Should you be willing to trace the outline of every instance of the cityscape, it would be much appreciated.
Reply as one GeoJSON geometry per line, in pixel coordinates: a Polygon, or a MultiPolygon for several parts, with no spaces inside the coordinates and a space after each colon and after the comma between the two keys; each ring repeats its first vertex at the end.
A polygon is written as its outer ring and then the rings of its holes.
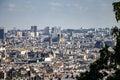
{"type": "Polygon", "coordinates": [[[120,80],[120,30],[119,26],[120,16],[120,1],[116,0],[0,0],[0,80],[120,80]]]}
{"type": "Polygon", "coordinates": [[[111,49],[115,44],[115,40],[113,36],[111,36],[111,29],[109,28],[93,28],[85,29],[81,27],[81,29],[65,29],[61,30],[61,27],[57,26],[53,27],[48,26],[43,29],[38,30],[38,26],[31,26],[30,29],[26,30],[22,30],[14,28],[11,30],[7,30],[7,28],[0,27],[0,80],[76,80],[76,76],[77,78],[81,72],[86,72],[84,71],[89,70],[89,65],[97,59],[98,59],[100,54],[99,51],[101,49],[107,44],[110,48],[111,49]]]}

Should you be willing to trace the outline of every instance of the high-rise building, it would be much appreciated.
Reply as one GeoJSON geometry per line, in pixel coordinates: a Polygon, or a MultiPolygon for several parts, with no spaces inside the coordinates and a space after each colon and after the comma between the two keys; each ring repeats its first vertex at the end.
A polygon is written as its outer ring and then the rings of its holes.
{"type": "Polygon", "coordinates": [[[57,38],[58,40],[57,39],[58,43],[60,43],[61,37],[61,35],[59,33],[57,38]]]}
{"type": "Polygon", "coordinates": [[[45,35],[49,35],[50,33],[50,29],[48,25],[46,28],[45,26],[44,33],[45,35]]]}
{"type": "Polygon", "coordinates": [[[57,40],[58,42],[59,43],[64,41],[64,38],[63,34],[58,34],[57,40]]]}
{"type": "Polygon", "coordinates": [[[0,28],[0,40],[4,40],[5,39],[5,35],[4,28],[0,28]]]}
{"type": "Polygon", "coordinates": [[[49,45],[53,44],[52,43],[52,35],[50,35],[49,40],[49,45]]]}
{"type": "Polygon", "coordinates": [[[51,32],[53,34],[57,34],[57,27],[52,27],[51,32]]]}
{"type": "Polygon", "coordinates": [[[51,33],[55,35],[56,34],[61,34],[61,27],[55,27],[57,26],[53,27],[52,26],[51,33]]]}
{"type": "Polygon", "coordinates": [[[61,34],[61,42],[65,41],[64,40],[64,36],[65,35],[61,34]]]}
{"type": "Polygon", "coordinates": [[[31,26],[31,32],[35,32],[34,33],[35,38],[37,35],[37,26],[31,26]]]}

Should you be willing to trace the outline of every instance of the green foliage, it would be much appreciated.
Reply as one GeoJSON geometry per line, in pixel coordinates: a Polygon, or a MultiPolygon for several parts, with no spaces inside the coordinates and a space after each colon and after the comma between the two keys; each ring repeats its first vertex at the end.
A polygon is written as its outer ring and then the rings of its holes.
{"type": "Polygon", "coordinates": [[[120,80],[120,69],[117,69],[115,73],[108,77],[106,80],[120,80]]]}
{"type": "Polygon", "coordinates": [[[81,77],[77,79],[80,80],[103,80],[106,76],[106,80],[119,80],[120,78],[120,67],[117,66],[120,66],[120,34],[118,34],[120,32],[118,28],[116,27],[112,29],[113,33],[115,33],[116,35],[116,44],[113,49],[115,51],[109,51],[109,46],[105,45],[105,47],[99,51],[100,53],[100,58],[98,59],[94,62],[90,64],[89,71],[84,72],[86,73],[81,73],[80,75],[81,77]],[[111,76],[110,74],[111,72],[111,76]]]}
{"type": "Polygon", "coordinates": [[[114,2],[113,5],[113,10],[115,13],[115,17],[117,21],[117,23],[120,19],[120,2],[114,2]]]}
{"type": "Polygon", "coordinates": [[[108,50],[109,47],[107,45],[101,50],[100,51],[101,55],[100,53],[100,58],[98,59],[94,62],[90,64],[90,68],[89,73],[87,70],[86,72],[81,74],[81,77],[77,80],[101,80],[105,77],[103,76],[107,76],[108,74],[108,73],[104,71],[100,72],[101,70],[105,70],[108,71],[110,69],[114,68],[115,65],[111,64],[113,63],[113,57],[110,56],[113,56],[113,53],[109,51],[108,50]],[[109,65],[108,63],[109,61],[109,65]]]}
{"type": "Polygon", "coordinates": [[[119,36],[119,31],[120,31],[116,25],[115,27],[111,29],[112,33],[112,34],[114,37],[119,36]]]}
{"type": "MultiPolygon", "coordinates": [[[[89,71],[84,72],[86,73],[81,73],[79,78],[76,79],[79,80],[104,80],[102,79],[109,80],[120,80],[120,30],[119,28],[115,26],[115,27],[111,29],[112,33],[112,34],[115,38],[116,40],[116,44],[113,49],[115,51],[110,52],[108,48],[110,47],[106,45],[103,49],[99,51],[100,53],[100,58],[98,59],[94,62],[90,64],[89,71]]],[[[113,10],[115,13],[115,17],[117,21],[117,23],[120,19],[120,2],[116,2],[114,3],[113,4],[113,10]]]]}

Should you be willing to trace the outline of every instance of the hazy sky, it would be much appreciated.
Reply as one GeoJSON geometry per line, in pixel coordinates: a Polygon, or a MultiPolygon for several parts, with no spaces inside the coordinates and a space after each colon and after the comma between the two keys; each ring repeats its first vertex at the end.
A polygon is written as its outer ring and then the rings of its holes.
{"type": "Polygon", "coordinates": [[[47,26],[53,27],[56,26],[60,26],[63,28],[61,29],[69,28],[73,28],[78,29],[82,27],[85,28],[97,27],[95,28],[102,27],[111,27],[116,25],[120,25],[120,21],[118,24],[115,19],[113,10],[112,3],[117,1],[118,2],[120,0],[0,0],[0,27],[6,27],[10,29],[11,29],[14,27],[16,27],[18,29],[30,29],[30,26],[35,25],[37,25],[39,29],[45,28],[47,26]]]}

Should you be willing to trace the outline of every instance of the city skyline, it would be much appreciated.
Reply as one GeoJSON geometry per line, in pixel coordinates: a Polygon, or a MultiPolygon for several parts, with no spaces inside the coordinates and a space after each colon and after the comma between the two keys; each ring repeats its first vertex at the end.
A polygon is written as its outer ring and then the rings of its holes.
{"type": "Polygon", "coordinates": [[[55,26],[59,26],[64,29],[69,28],[76,29],[80,29],[81,27],[86,28],[96,28],[100,27],[102,28],[107,27],[111,28],[113,26],[118,25],[120,24],[116,22],[113,10],[112,3],[114,2],[118,2],[118,0],[63,0],[65,1],[61,0],[1,0],[0,3],[0,27],[6,27],[9,29],[13,29],[11,28],[15,27],[18,29],[27,29],[31,27],[29,26],[34,26],[34,25],[38,26],[38,29],[41,29],[46,27],[47,26],[53,27],[55,26]]]}

